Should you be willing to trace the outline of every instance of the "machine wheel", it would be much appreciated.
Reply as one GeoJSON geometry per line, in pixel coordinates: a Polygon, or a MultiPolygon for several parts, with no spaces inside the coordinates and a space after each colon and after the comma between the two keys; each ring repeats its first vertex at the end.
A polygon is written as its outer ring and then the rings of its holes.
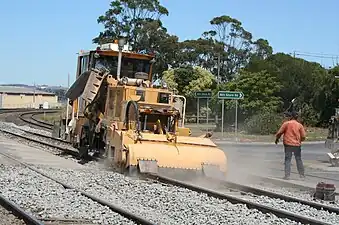
{"type": "Polygon", "coordinates": [[[88,135],[84,128],[84,126],[82,126],[80,134],[79,152],[79,156],[81,160],[89,159],[88,158],[88,135]]]}
{"type": "Polygon", "coordinates": [[[127,129],[130,129],[130,122],[132,121],[136,123],[136,130],[139,131],[140,131],[140,126],[141,128],[139,117],[139,112],[137,103],[134,101],[129,101],[127,104],[126,108],[125,119],[125,124],[127,129]]]}

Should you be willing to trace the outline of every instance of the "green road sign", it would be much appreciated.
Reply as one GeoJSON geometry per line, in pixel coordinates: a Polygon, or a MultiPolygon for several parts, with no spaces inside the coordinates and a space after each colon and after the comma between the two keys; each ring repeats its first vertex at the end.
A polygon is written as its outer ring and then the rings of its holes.
{"type": "Polygon", "coordinates": [[[242,92],[230,91],[219,91],[218,94],[218,98],[221,99],[232,99],[236,100],[238,99],[242,99],[244,98],[244,94],[242,92]]]}
{"type": "Polygon", "coordinates": [[[195,98],[211,98],[212,96],[212,92],[210,91],[198,91],[196,92],[195,93],[195,98]]]}

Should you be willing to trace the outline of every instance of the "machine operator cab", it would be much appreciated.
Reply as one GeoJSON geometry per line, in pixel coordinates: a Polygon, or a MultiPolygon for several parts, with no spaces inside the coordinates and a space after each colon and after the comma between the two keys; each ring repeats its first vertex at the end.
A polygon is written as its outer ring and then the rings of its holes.
{"type": "MultiPolygon", "coordinates": [[[[118,69],[118,63],[119,47],[117,42],[100,45],[96,50],[93,50],[85,52],[80,50],[78,61],[77,78],[82,74],[92,68],[101,69],[108,69],[113,78],[117,79],[118,69]]],[[[138,75],[142,74],[143,76],[141,79],[151,80],[152,67],[155,62],[154,55],[152,54],[143,54],[131,52],[128,45],[124,45],[122,52],[122,56],[120,73],[120,77],[135,78],[136,74],[138,75]]]]}
{"type": "MultiPolygon", "coordinates": [[[[183,128],[184,122],[186,99],[182,96],[178,96],[174,97],[165,84],[161,83],[158,87],[149,84],[152,80],[152,68],[155,61],[155,56],[151,54],[143,54],[129,51],[129,45],[124,45],[121,50],[116,42],[102,45],[95,50],[87,51],[80,51],[78,58],[77,77],[76,81],[69,90],[68,96],[73,99],[78,101],[71,102],[79,117],[83,117],[83,113],[89,102],[83,98],[89,99],[84,94],[90,97],[90,101],[94,101],[94,96],[99,95],[106,95],[105,92],[108,94],[107,99],[116,99],[120,102],[128,100],[132,96],[139,98],[142,94],[146,98],[137,102],[140,107],[154,103],[157,107],[173,108],[174,99],[181,98],[185,100],[181,102],[180,108],[177,104],[174,107],[181,113],[181,125],[183,128]],[[110,77],[119,82],[122,86],[115,87],[108,85],[108,89],[104,88],[100,88],[102,81],[97,80],[90,86],[94,86],[90,90],[86,89],[91,81],[90,76],[92,69],[103,70],[108,72],[110,77]],[[119,71],[119,53],[121,53],[121,62],[119,71]],[[141,86],[147,82],[146,88],[141,86]],[[140,84],[136,81],[142,81],[140,84]]],[[[138,113],[140,116],[139,121],[141,131],[148,132],[157,132],[161,133],[174,131],[175,118],[167,113],[156,114],[154,110],[151,114],[143,112],[138,113]]],[[[121,121],[120,113],[114,111],[121,111],[118,109],[113,109],[113,103],[108,106],[103,101],[98,103],[101,112],[106,115],[113,114],[113,121],[117,119],[121,121]]],[[[182,128],[175,130],[183,135],[191,135],[182,128]]],[[[106,99],[105,97],[99,99],[106,99]]],[[[115,104],[119,104],[117,101],[115,104]]]]}

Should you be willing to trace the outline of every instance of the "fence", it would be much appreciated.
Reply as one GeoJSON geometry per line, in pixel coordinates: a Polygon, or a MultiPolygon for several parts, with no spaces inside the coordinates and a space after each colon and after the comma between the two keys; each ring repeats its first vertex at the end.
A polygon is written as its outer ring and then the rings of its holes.
{"type": "MultiPolygon", "coordinates": [[[[202,133],[208,131],[221,132],[222,116],[222,105],[221,101],[214,101],[209,100],[207,109],[207,99],[199,99],[199,120],[197,121],[198,108],[197,99],[192,98],[187,100],[187,104],[185,120],[185,126],[191,128],[193,133],[202,133]]],[[[232,102],[228,102],[227,107],[225,103],[224,114],[224,132],[235,132],[235,104],[232,104],[232,102]]],[[[245,119],[240,110],[238,109],[238,126],[238,130],[243,129],[242,121],[245,119]]]]}

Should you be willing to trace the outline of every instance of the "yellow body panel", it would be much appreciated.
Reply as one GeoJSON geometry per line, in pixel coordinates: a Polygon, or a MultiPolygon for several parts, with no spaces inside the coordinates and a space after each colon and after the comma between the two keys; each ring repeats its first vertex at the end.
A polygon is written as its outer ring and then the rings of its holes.
{"type": "MultiPolygon", "coordinates": [[[[184,144],[192,144],[196,146],[196,147],[200,146],[204,146],[217,147],[215,143],[213,143],[210,139],[204,138],[195,137],[183,136],[177,136],[177,143],[184,144]]],[[[146,141],[154,141],[167,143],[168,142],[166,136],[167,135],[158,135],[150,133],[142,133],[142,139],[146,141]]]]}
{"type": "Polygon", "coordinates": [[[188,128],[182,127],[178,127],[177,130],[179,136],[190,136],[191,134],[191,130],[188,128]]]}
{"type": "Polygon", "coordinates": [[[136,143],[133,141],[133,132],[120,131],[116,131],[112,138],[114,140],[112,144],[116,146],[116,156],[115,160],[127,160],[125,166],[137,166],[139,160],[156,160],[158,166],[164,168],[183,169],[202,170],[202,165],[205,164],[218,166],[220,171],[226,174],[227,170],[227,158],[225,153],[221,150],[209,139],[196,137],[178,137],[177,143],[167,141],[166,135],[150,134],[142,133],[142,139],[136,143]],[[122,155],[119,146],[126,146],[128,154],[127,159],[122,155]],[[123,145],[121,145],[121,139],[123,145]]]}
{"type": "Polygon", "coordinates": [[[129,144],[128,147],[129,154],[128,161],[129,165],[137,165],[139,160],[156,160],[159,167],[182,169],[192,169],[201,170],[203,164],[207,164],[212,165],[219,166],[220,171],[226,173],[227,162],[226,161],[226,156],[223,151],[215,147],[203,146],[198,146],[183,144],[179,144],[175,145],[172,143],[164,144],[166,143],[152,142],[143,142],[141,145],[140,143],[134,144],[129,144]]]}

